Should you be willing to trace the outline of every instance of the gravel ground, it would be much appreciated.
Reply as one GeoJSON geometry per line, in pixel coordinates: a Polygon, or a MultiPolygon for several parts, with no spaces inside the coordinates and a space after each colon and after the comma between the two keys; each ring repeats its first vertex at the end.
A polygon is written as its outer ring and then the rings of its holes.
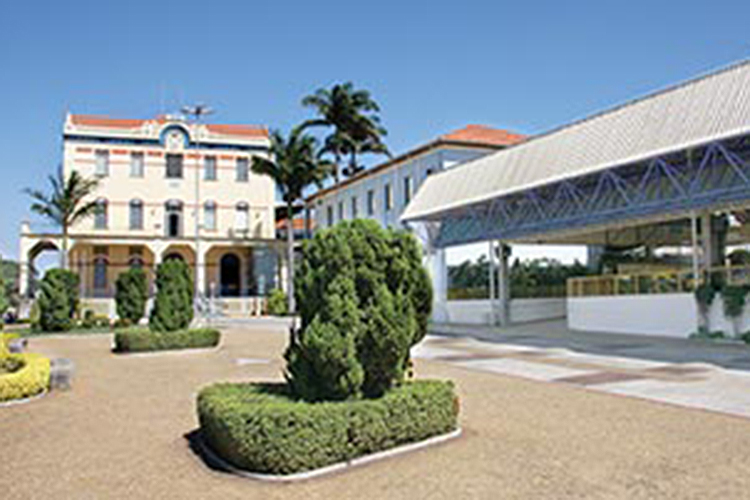
{"type": "Polygon", "coordinates": [[[54,393],[30,404],[0,409],[0,497],[4,499],[51,498],[77,499],[136,498],[314,499],[318,498],[419,499],[517,498],[720,499],[750,498],[750,420],[589,391],[579,388],[471,371],[437,362],[417,360],[418,376],[454,378],[461,394],[463,437],[446,444],[320,479],[288,485],[258,483],[212,469],[191,449],[190,438],[197,425],[193,401],[198,387],[217,380],[279,379],[282,367],[280,356],[287,338],[282,329],[267,324],[261,328],[237,328],[225,334],[222,348],[216,352],[144,357],[116,357],[109,352],[111,336],[31,339],[30,350],[73,359],[77,367],[72,391],[54,393]]]}

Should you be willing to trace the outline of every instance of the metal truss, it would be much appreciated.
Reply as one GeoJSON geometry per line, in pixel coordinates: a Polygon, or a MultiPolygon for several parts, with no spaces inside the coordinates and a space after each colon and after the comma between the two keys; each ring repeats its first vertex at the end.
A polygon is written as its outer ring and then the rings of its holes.
{"type": "Polygon", "coordinates": [[[434,245],[441,247],[497,239],[508,240],[553,232],[619,223],[638,218],[702,209],[750,200],[750,136],[745,136],[711,143],[695,148],[683,150],[632,164],[628,164],[514,193],[447,214],[441,218],[440,230],[434,245]]]}

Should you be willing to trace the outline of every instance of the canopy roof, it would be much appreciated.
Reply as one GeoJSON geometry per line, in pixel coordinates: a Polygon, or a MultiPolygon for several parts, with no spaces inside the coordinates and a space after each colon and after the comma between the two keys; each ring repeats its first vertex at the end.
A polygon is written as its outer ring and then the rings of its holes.
{"type": "Polygon", "coordinates": [[[750,59],[726,68],[654,93],[531,138],[524,142],[455,168],[436,173],[426,180],[401,217],[403,221],[440,220],[449,215],[503,197],[567,179],[575,178],[717,141],[750,133],[750,59]]]}

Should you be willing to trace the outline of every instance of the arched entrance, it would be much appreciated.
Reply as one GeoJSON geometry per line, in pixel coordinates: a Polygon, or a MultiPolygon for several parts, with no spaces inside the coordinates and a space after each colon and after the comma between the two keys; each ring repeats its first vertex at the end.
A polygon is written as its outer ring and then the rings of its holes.
{"type": "Polygon", "coordinates": [[[239,257],[233,253],[227,253],[220,259],[220,292],[221,296],[230,297],[236,297],[240,296],[241,287],[240,283],[241,269],[239,257]]]}

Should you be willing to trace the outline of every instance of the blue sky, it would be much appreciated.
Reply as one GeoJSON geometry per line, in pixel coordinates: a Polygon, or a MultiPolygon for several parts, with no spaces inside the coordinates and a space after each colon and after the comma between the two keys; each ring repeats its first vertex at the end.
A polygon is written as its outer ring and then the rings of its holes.
{"type": "Polygon", "coordinates": [[[346,1],[288,2],[197,2],[189,0],[178,2],[14,2],[3,0],[0,6],[0,195],[0,253],[16,258],[18,223],[29,215],[27,198],[20,192],[24,187],[41,186],[60,160],[62,120],[65,112],[109,114],[118,117],[148,117],[188,102],[205,101],[217,109],[216,122],[251,123],[287,128],[309,115],[298,103],[301,97],[317,88],[348,79],[370,90],[380,103],[391,149],[397,153],[467,123],[482,123],[533,134],[750,55],[750,2],[635,1],[623,2],[514,2],[465,0],[445,7],[438,2],[385,1],[370,3],[346,1]]]}

